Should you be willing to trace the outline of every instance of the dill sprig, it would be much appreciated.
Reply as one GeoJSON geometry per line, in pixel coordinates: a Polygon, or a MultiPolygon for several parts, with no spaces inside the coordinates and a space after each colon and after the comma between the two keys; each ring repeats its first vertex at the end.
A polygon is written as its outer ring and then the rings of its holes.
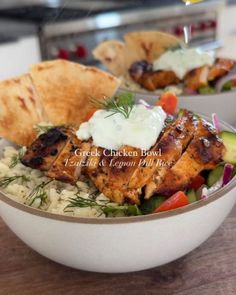
{"type": "Polygon", "coordinates": [[[24,155],[25,154],[25,150],[26,149],[22,148],[16,153],[18,154],[14,154],[11,159],[11,164],[10,162],[9,168],[13,168],[19,163],[21,159],[24,155]]]}
{"type": "Polygon", "coordinates": [[[135,104],[135,100],[133,94],[128,92],[126,93],[122,93],[112,98],[106,97],[105,96],[103,100],[98,100],[95,98],[91,98],[90,102],[97,108],[99,109],[103,109],[111,112],[112,113],[106,117],[109,117],[118,113],[122,114],[126,119],[129,118],[131,112],[135,104]]]}
{"type": "Polygon", "coordinates": [[[51,125],[43,125],[37,124],[35,127],[35,129],[38,135],[40,135],[47,132],[55,126],[51,125]]]}
{"type": "Polygon", "coordinates": [[[77,193],[74,198],[69,198],[70,204],[65,207],[64,212],[70,212],[72,211],[67,209],[69,209],[78,207],[79,208],[86,208],[86,207],[99,209],[100,210],[104,213],[106,217],[123,216],[132,216],[141,215],[141,211],[139,209],[137,205],[133,205],[125,204],[121,206],[122,205],[111,205],[110,200],[99,200],[99,203],[96,199],[98,192],[88,195],[90,196],[86,199],[82,197],[77,193]]]}
{"type": "Polygon", "coordinates": [[[40,184],[35,187],[30,193],[27,197],[27,198],[29,201],[29,206],[31,206],[35,201],[35,200],[39,199],[40,201],[40,206],[46,203],[48,196],[45,190],[44,190],[47,185],[53,181],[54,180],[48,180],[50,181],[40,183],[40,184]]]}
{"type": "Polygon", "coordinates": [[[0,187],[2,188],[6,188],[8,185],[17,180],[20,179],[22,184],[26,182],[30,181],[30,178],[25,175],[14,175],[16,176],[7,177],[9,176],[1,177],[0,180],[0,187]]]}

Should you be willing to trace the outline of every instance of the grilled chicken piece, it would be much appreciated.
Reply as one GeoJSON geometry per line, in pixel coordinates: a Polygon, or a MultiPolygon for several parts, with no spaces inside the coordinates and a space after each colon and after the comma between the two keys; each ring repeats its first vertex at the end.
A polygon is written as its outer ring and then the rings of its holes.
{"type": "Polygon", "coordinates": [[[197,68],[187,73],[184,79],[184,83],[187,88],[195,91],[202,87],[207,86],[208,84],[208,79],[209,67],[207,66],[203,66],[198,68],[197,68]]]}
{"type": "Polygon", "coordinates": [[[113,201],[122,204],[125,200],[131,203],[139,204],[139,196],[141,192],[141,187],[137,189],[132,190],[127,188],[128,183],[135,170],[138,166],[141,158],[141,150],[133,147],[128,146],[124,146],[118,151],[121,155],[115,156],[110,155],[110,151],[92,146],[91,153],[93,150],[93,154],[88,160],[88,164],[87,173],[98,189],[113,201]]]}
{"type": "Polygon", "coordinates": [[[213,81],[227,74],[235,65],[236,64],[234,60],[221,58],[217,58],[215,63],[210,69],[208,75],[208,79],[209,81],[213,81]]]}
{"type": "Polygon", "coordinates": [[[175,163],[181,156],[184,150],[193,137],[196,129],[197,119],[192,113],[184,109],[182,114],[174,123],[169,126],[162,136],[157,142],[155,146],[151,149],[151,153],[143,160],[143,167],[140,165],[133,175],[129,183],[128,187],[132,189],[138,188],[142,187],[146,185],[146,193],[145,197],[150,198],[153,194],[157,186],[162,182],[164,177],[167,172],[175,163]],[[156,156],[154,152],[158,152],[156,156]]]}
{"type": "Polygon", "coordinates": [[[163,180],[156,188],[155,192],[159,194],[170,196],[177,191],[181,190],[185,190],[191,182],[201,171],[215,168],[217,164],[221,161],[224,151],[224,146],[222,142],[219,138],[216,133],[208,123],[200,119],[197,131],[193,139],[182,156],[179,160],[168,172],[163,180]]]}
{"type": "Polygon", "coordinates": [[[60,154],[51,166],[49,170],[46,174],[47,176],[60,181],[75,184],[79,178],[81,174],[82,169],[86,164],[86,160],[89,154],[91,146],[91,143],[85,141],[85,142],[80,141],[74,133],[67,142],[60,154]]]}
{"type": "Polygon", "coordinates": [[[41,135],[37,138],[27,150],[21,161],[24,165],[30,167],[34,169],[38,169],[44,171],[49,170],[51,166],[61,152],[64,147],[69,140],[71,136],[74,131],[72,127],[54,127],[56,128],[51,128],[48,132],[41,135]]]}
{"type": "Polygon", "coordinates": [[[135,81],[142,86],[144,88],[150,91],[153,91],[157,89],[165,88],[166,86],[178,84],[180,81],[177,77],[173,71],[156,71],[152,72],[146,72],[140,77],[135,81]]]}

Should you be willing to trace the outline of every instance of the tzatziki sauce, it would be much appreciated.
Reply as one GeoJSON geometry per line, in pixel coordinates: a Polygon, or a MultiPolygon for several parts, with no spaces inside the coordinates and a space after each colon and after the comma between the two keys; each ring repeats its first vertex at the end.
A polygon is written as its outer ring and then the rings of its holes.
{"type": "Polygon", "coordinates": [[[178,49],[173,51],[169,50],[162,54],[158,59],[154,61],[153,66],[153,70],[157,71],[158,70],[169,70],[174,72],[179,79],[183,79],[187,72],[194,69],[205,65],[212,66],[215,60],[213,52],[204,52],[198,49],[194,48],[187,49],[178,49]]]}
{"type": "Polygon", "coordinates": [[[127,119],[120,113],[113,114],[111,111],[103,110],[97,110],[89,120],[89,121],[82,123],[76,133],[77,137],[81,140],[87,140],[91,137],[94,145],[108,149],[117,150],[124,145],[127,145],[145,150],[149,150],[155,143],[164,126],[164,123],[166,118],[166,114],[160,106],[156,106],[152,108],[148,108],[141,104],[136,104],[133,108],[127,119]]]}

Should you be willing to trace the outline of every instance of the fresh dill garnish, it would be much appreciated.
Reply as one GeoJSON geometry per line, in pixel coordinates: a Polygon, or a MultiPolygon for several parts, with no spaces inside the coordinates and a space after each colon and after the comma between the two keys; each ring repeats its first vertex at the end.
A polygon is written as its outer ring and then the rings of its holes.
{"type": "Polygon", "coordinates": [[[22,148],[16,153],[18,154],[14,154],[11,159],[11,164],[10,162],[9,168],[13,168],[19,163],[21,158],[23,157],[25,153],[25,149],[23,148],[22,148]]]}
{"type": "Polygon", "coordinates": [[[134,94],[127,92],[126,93],[122,93],[112,98],[106,97],[105,96],[103,100],[98,100],[95,98],[91,98],[91,102],[94,106],[94,107],[106,110],[111,112],[112,113],[106,117],[109,117],[118,113],[122,114],[126,119],[129,118],[131,112],[135,104],[134,94]]]}
{"type": "Polygon", "coordinates": [[[53,181],[54,180],[48,180],[50,181],[40,183],[40,184],[35,187],[30,193],[27,197],[27,198],[29,201],[29,206],[31,206],[35,201],[35,200],[39,199],[40,201],[40,206],[46,203],[47,198],[48,196],[45,190],[44,189],[49,183],[53,181]]]}
{"type": "Polygon", "coordinates": [[[11,183],[19,179],[20,179],[22,184],[26,182],[30,181],[30,178],[25,175],[14,175],[16,176],[12,176],[8,177],[9,176],[1,177],[0,180],[0,187],[5,188],[11,183]]]}
{"type": "Polygon", "coordinates": [[[108,217],[123,216],[132,216],[141,215],[141,211],[139,209],[137,205],[133,205],[125,204],[121,206],[122,205],[115,205],[111,204],[110,200],[99,200],[99,202],[95,199],[98,193],[97,191],[94,193],[90,194],[88,198],[86,199],[82,197],[77,193],[75,194],[75,198],[69,198],[69,200],[70,204],[65,207],[64,212],[71,212],[70,208],[85,208],[89,207],[90,208],[94,208],[98,209],[108,217]]]}

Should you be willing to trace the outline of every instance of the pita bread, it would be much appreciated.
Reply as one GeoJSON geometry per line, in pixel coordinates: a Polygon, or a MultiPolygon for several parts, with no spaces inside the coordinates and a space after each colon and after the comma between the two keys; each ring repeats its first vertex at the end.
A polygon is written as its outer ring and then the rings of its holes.
{"type": "Polygon", "coordinates": [[[103,42],[95,48],[92,52],[95,58],[103,63],[107,67],[110,72],[118,77],[123,74],[127,70],[126,55],[126,47],[124,43],[120,41],[114,40],[111,40],[103,42]]]}
{"type": "Polygon", "coordinates": [[[93,50],[93,54],[95,58],[101,61],[108,69],[112,73],[117,76],[123,76],[127,74],[129,68],[133,62],[143,60],[147,61],[152,62],[158,58],[162,54],[171,47],[182,46],[181,40],[173,35],[161,32],[155,31],[141,31],[139,32],[133,32],[127,33],[124,37],[125,43],[118,41],[114,40],[106,41],[101,43],[93,50]]]}
{"type": "Polygon", "coordinates": [[[177,46],[181,44],[181,42],[178,38],[173,35],[161,32],[155,31],[142,31],[138,32],[133,32],[127,33],[124,37],[126,43],[127,49],[127,53],[130,53],[129,62],[131,63],[135,61],[141,60],[145,60],[151,62],[152,62],[162,55],[167,49],[177,46]]]}
{"type": "Polygon", "coordinates": [[[102,99],[106,96],[112,96],[116,91],[120,83],[119,79],[94,67],[87,67],[79,64],[61,60],[55,60],[41,63],[34,65],[30,68],[30,74],[34,84],[41,98],[48,117],[50,122],[56,125],[61,124],[72,124],[78,126],[83,120],[86,114],[94,108],[89,102],[90,97],[94,97],[97,99],[102,99]]]}
{"type": "Polygon", "coordinates": [[[35,138],[36,134],[34,126],[40,122],[46,121],[45,115],[43,111],[43,108],[34,89],[31,78],[27,73],[17,78],[0,82],[0,136],[1,136],[19,145],[30,145],[35,138]]]}

